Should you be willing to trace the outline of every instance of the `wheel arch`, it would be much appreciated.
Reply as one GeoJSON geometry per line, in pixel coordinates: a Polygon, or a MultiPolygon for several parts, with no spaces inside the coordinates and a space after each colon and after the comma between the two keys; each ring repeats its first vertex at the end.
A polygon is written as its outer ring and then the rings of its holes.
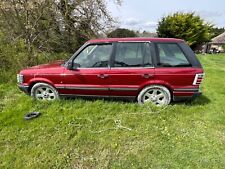
{"type": "Polygon", "coordinates": [[[138,91],[138,93],[137,97],[143,89],[149,86],[155,85],[159,85],[167,88],[169,91],[171,95],[171,100],[173,97],[173,89],[171,85],[167,82],[159,80],[153,80],[155,81],[151,81],[142,85],[138,91]]]}
{"type": "Polygon", "coordinates": [[[50,85],[55,88],[55,87],[54,83],[47,79],[43,78],[34,78],[36,79],[31,79],[28,84],[29,88],[28,86],[28,91],[30,95],[31,91],[31,90],[34,85],[38,83],[45,83],[49,85],[50,85]]]}

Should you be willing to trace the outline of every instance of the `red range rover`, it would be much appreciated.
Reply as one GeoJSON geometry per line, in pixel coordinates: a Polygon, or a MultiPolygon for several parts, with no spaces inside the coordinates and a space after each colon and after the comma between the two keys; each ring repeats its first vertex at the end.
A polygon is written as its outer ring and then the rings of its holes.
{"type": "Polygon", "coordinates": [[[38,65],[21,71],[17,76],[19,88],[26,93],[39,100],[53,100],[65,96],[124,97],[136,98],[139,103],[153,102],[157,105],[166,105],[173,101],[188,99],[192,98],[201,94],[199,87],[203,78],[203,70],[201,65],[194,53],[184,41],[179,39],[161,38],[113,38],[111,39],[103,39],[91,40],[84,44],[70,59],[65,62],[58,62],[51,64],[38,65]]]}

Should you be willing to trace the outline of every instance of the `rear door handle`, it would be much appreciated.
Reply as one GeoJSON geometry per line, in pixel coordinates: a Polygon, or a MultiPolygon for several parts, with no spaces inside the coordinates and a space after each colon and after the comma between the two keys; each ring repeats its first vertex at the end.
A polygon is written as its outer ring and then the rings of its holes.
{"type": "Polygon", "coordinates": [[[109,77],[109,75],[105,74],[100,74],[96,76],[103,79],[109,77]]]}
{"type": "Polygon", "coordinates": [[[153,74],[143,74],[142,77],[145,78],[150,78],[154,76],[153,74]]]}

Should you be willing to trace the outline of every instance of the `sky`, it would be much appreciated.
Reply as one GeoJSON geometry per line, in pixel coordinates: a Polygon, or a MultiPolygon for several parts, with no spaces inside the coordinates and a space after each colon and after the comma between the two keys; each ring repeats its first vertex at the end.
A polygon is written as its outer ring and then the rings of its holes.
{"type": "Polygon", "coordinates": [[[225,0],[122,0],[123,2],[121,6],[116,6],[112,0],[108,3],[108,8],[112,15],[118,23],[117,27],[127,28],[130,29],[142,31],[145,30],[151,32],[156,32],[157,24],[160,19],[164,16],[167,16],[168,14],[172,14],[176,12],[194,12],[208,22],[215,25],[217,27],[225,27],[225,0]]]}

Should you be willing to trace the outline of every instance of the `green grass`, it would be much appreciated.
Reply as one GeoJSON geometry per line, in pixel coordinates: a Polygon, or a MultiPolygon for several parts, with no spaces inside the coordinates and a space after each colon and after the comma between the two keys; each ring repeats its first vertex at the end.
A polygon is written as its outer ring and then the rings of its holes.
{"type": "Polygon", "coordinates": [[[40,102],[32,100],[31,98],[20,93],[16,86],[12,84],[0,84],[0,168],[114,168],[211,168],[224,168],[225,164],[225,55],[200,55],[199,57],[205,69],[206,75],[202,88],[204,95],[191,102],[185,102],[173,104],[165,108],[142,106],[137,105],[136,103],[120,101],[76,99],[77,100],[64,100],[52,102],[40,102]],[[30,121],[26,121],[22,118],[26,113],[31,111],[39,111],[43,114],[38,118],[30,121]]]}

